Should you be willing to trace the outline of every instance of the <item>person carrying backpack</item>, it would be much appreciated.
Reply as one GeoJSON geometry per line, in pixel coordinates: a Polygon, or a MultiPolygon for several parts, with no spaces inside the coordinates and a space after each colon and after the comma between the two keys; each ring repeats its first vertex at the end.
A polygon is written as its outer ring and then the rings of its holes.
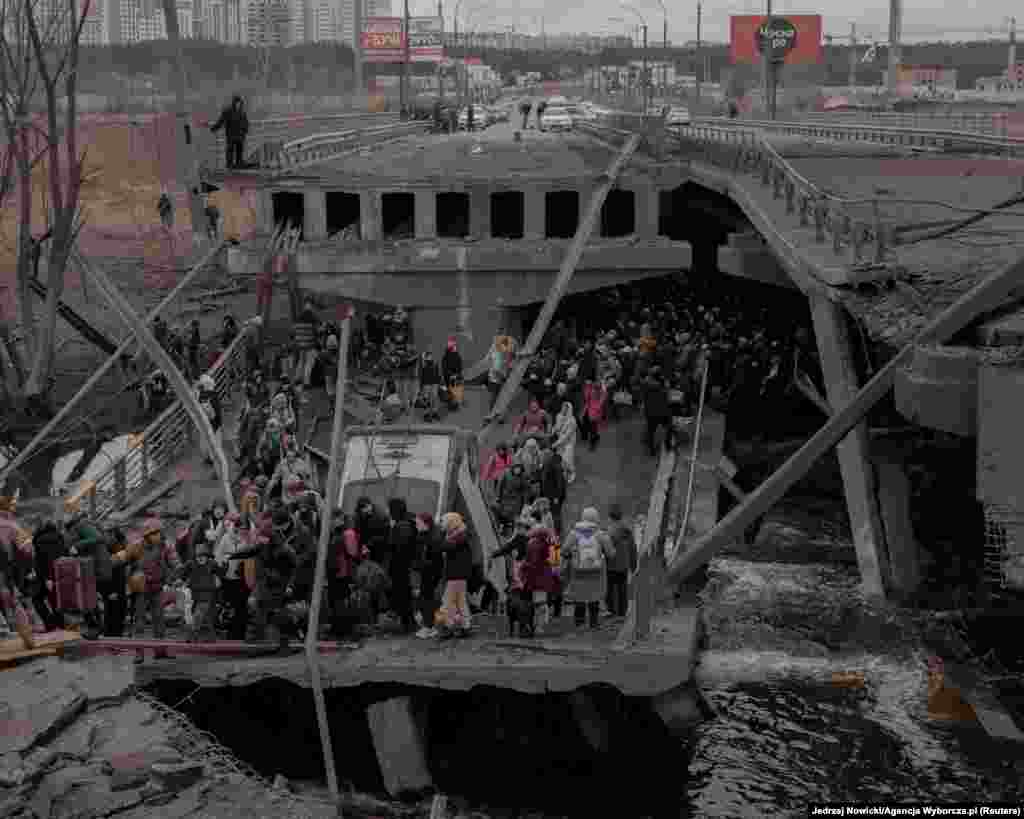
{"type": "Polygon", "coordinates": [[[614,558],[615,550],[609,535],[600,527],[600,516],[597,508],[589,507],[583,510],[581,521],[576,524],[563,542],[561,556],[563,576],[567,578],[567,585],[564,596],[575,604],[575,622],[577,627],[583,627],[585,619],[589,619],[590,629],[598,628],[601,601],[607,596],[607,568],[610,560],[614,558]]]}

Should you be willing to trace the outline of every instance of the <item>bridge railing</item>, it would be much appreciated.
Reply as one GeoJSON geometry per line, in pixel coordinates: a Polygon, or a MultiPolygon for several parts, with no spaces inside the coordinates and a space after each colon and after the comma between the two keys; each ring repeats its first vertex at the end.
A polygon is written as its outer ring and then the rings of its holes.
{"type": "Polygon", "coordinates": [[[806,112],[797,119],[818,122],[824,121],[848,123],[855,122],[868,122],[903,128],[943,128],[995,136],[1010,137],[1014,129],[1016,113],[1011,111],[988,111],[980,112],[939,111],[902,112],[851,110],[846,111],[806,112]]]}
{"type": "MultiPolygon", "coordinates": [[[[753,174],[766,187],[770,187],[774,199],[785,201],[787,212],[796,216],[802,228],[813,224],[816,242],[831,244],[836,255],[847,254],[853,263],[883,260],[888,248],[899,241],[899,232],[881,218],[878,199],[849,199],[824,192],[802,175],[775,150],[756,129],[733,126],[695,125],[675,132],[662,132],[666,149],[676,154],[698,159],[733,174],[753,174]]],[[[618,143],[632,135],[634,131],[582,122],[578,129],[602,140],[618,143]]]]}
{"type": "Polygon", "coordinates": [[[1024,155],[1024,139],[1012,138],[945,129],[911,128],[861,123],[772,121],[768,120],[737,120],[726,118],[703,118],[695,120],[695,125],[718,125],[723,127],[754,128],[762,131],[837,141],[848,141],[947,151],[961,150],[1016,157],[1024,155]]]}
{"type": "MultiPolygon", "coordinates": [[[[197,437],[192,422],[180,401],[176,400],[141,433],[131,440],[128,451],[94,479],[86,482],[64,501],[68,509],[80,509],[95,520],[100,520],[126,505],[137,491],[163,470],[173,466],[197,437]]],[[[245,375],[244,358],[249,337],[256,329],[255,322],[251,321],[243,325],[240,332],[207,373],[213,377],[222,402],[232,393],[245,375]]]]}
{"type": "Polygon", "coordinates": [[[332,157],[366,144],[378,144],[382,141],[400,138],[429,131],[431,124],[420,121],[412,121],[367,128],[314,134],[296,139],[279,146],[278,150],[265,152],[265,165],[275,170],[287,170],[294,167],[331,159],[332,157]]]}
{"type": "MultiPolygon", "coordinates": [[[[280,143],[319,133],[345,130],[356,130],[362,127],[377,127],[400,122],[396,113],[349,112],[337,114],[304,114],[251,121],[246,150],[250,155],[254,152],[261,153],[263,143],[280,143]]],[[[208,138],[200,138],[200,164],[209,170],[222,170],[226,168],[226,143],[223,129],[214,134],[203,128],[208,138]]]]}

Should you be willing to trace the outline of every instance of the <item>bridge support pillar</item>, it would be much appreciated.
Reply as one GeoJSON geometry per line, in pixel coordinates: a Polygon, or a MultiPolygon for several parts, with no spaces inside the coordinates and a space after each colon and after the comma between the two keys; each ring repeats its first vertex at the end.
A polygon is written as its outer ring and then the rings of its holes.
{"type": "Polygon", "coordinates": [[[361,239],[366,240],[378,240],[381,236],[380,209],[380,195],[374,191],[364,191],[359,194],[360,198],[360,205],[361,239]]]}
{"type": "MultiPolygon", "coordinates": [[[[885,597],[888,565],[884,530],[877,503],[875,474],[871,460],[867,424],[862,422],[849,433],[837,446],[849,518],[864,590],[868,597],[885,597]]],[[[841,306],[824,297],[811,296],[811,310],[827,388],[827,396],[833,411],[837,412],[855,397],[858,391],[858,380],[854,364],[846,314],[841,306]]]]}
{"type": "Polygon", "coordinates": [[[525,211],[524,218],[524,238],[528,240],[536,240],[543,239],[545,235],[546,217],[546,191],[534,186],[530,186],[525,189],[524,202],[525,211]]]}
{"type": "Polygon", "coordinates": [[[420,239],[432,239],[437,237],[437,197],[433,190],[415,191],[415,238],[420,239]]]}
{"type": "Polygon", "coordinates": [[[904,454],[899,447],[877,439],[872,442],[872,455],[878,482],[878,501],[886,539],[887,551],[890,564],[890,581],[892,590],[899,596],[907,597],[917,589],[921,581],[921,558],[920,547],[914,535],[911,514],[911,490],[904,464],[904,454]]]}
{"type": "Polygon", "coordinates": [[[633,189],[636,210],[635,217],[636,234],[639,238],[651,240],[657,239],[659,226],[659,193],[656,187],[652,185],[646,184],[633,189]]]}
{"type": "Polygon", "coordinates": [[[479,186],[470,190],[470,234],[473,239],[482,240],[489,238],[491,230],[490,191],[487,187],[479,186]]]}
{"type": "Polygon", "coordinates": [[[327,238],[326,199],[326,192],[318,189],[307,189],[304,193],[304,235],[307,240],[323,240],[327,238]]]}

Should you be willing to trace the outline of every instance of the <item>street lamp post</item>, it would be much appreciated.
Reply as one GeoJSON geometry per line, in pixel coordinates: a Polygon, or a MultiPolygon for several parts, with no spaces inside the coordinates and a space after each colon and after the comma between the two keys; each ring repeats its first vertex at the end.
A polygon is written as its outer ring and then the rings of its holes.
{"type": "Polygon", "coordinates": [[[647,75],[648,71],[648,63],[647,42],[648,28],[646,19],[634,6],[627,4],[622,4],[622,7],[637,16],[641,22],[642,40],[642,70],[640,87],[642,95],[642,112],[645,117],[648,109],[648,94],[649,96],[647,75]]]}
{"type": "Polygon", "coordinates": [[[662,60],[662,73],[661,86],[663,95],[668,96],[668,15],[666,6],[664,0],[658,0],[663,16],[662,60]]]}

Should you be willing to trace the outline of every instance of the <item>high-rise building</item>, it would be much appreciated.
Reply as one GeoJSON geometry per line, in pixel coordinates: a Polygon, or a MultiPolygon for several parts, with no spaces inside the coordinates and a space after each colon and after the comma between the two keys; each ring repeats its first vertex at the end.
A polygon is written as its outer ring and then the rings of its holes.
{"type": "MultiPolygon", "coordinates": [[[[339,13],[338,40],[344,43],[349,44],[353,42],[353,31],[355,11],[355,0],[340,0],[338,4],[339,13]]],[[[383,17],[392,16],[392,0],[362,0],[363,6],[363,19],[370,17],[383,17]]]]}
{"type": "Polygon", "coordinates": [[[243,42],[242,33],[245,27],[244,22],[244,6],[242,0],[203,0],[200,19],[195,27],[196,31],[196,36],[224,43],[237,44],[243,42]]]}
{"type": "Polygon", "coordinates": [[[291,41],[290,32],[292,13],[288,0],[250,0],[247,10],[247,42],[256,46],[288,46],[291,41]]]}

